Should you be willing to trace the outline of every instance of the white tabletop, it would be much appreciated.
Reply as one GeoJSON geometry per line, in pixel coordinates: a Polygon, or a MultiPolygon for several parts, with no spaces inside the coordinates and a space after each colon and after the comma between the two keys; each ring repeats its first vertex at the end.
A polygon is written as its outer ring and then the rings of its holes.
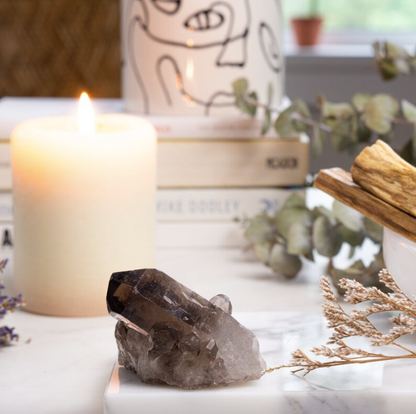
{"type": "MultiPolygon", "coordinates": [[[[0,414],[40,413],[67,414],[101,414],[103,410],[103,394],[117,355],[116,344],[113,335],[115,320],[110,317],[84,318],[61,318],[40,316],[21,311],[10,315],[0,322],[15,327],[20,336],[20,342],[0,349],[0,414]]],[[[231,299],[235,312],[256,311],[294,311],[319,312],[322,301],[318,287],[319,277],[324,267],[324,261],[320,260],[315,264],[307,263],[299,276],[292,280],[284,280],[254,259],[251,253],[236,249],[186,250],[171,249],[158,251],[158,268],[208,299],[219,293],[227,294],[231,299]]],[[[9,285],[11,276],[6,274],[4,280],[9,285]]]]}

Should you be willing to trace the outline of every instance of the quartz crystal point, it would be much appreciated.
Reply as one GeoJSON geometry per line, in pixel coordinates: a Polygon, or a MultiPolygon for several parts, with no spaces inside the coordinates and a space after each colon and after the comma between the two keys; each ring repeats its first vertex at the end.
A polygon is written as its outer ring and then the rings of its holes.
{"type": "Polygon", "coordinates": [[[154,384],[168,384],[187,389],[194,389],[259,379],[266,366],[260,354],[258,341],[252,332],[241,325],[230,315],[231,305],[227,297],[223,295],[214,296],[213,301],[221,304],[225,311],[163,273],[153,268],[114,273],[111,277],[107,295],[107,302],[109,313],[118,320],[115,334],[119,352],[119,364],[136,373],[142,382],[154,384]]]}

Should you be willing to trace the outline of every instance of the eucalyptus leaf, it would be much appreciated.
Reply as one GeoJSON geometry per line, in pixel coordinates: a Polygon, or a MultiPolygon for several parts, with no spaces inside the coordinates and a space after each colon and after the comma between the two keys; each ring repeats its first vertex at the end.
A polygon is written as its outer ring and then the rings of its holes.
{"type": "Polygon", "coordinates": [[[317,208],[316,206],[312,212],[314,218],[316,218],[320,216],[320,215],[324,215],[325,216],[332,221],[333,220],[335,220],[335,217],[332,211],[323,206],[318,206],[317,208]]]}
{"type": "Polygon", "coordinates": [[[303,117],[306,118],[310,119],[311,118],[311,114],[309,109],[306,103],[301,99],[296,99],[293,104],[293,105],[295,112],[296,112],[303,117]]]}
{"type": "Polygon", "coordinates": [[[353,95],[352,101],[353,105],[357,111],[361,113],[365,111],[366,106],[371,98],[371,95],[366,93],[357,93],[353,95]]]}
{"type": "Polygon", "coordinates": [[[269,130],[271,125],[271,112],[267,109],[266,108],[261,133],[261,135],[265,135],[269,130]]]}
{"type": "Polygon", "coordinates": [[[371,138],[372,132],[365,124],[366,123],[362,122],[359,118],[357,125],[356,136],[354,140],[359,143],[368,142],[369,142],[371,138]]]}
{"type": "MultiPolygon", "coordinates": [[[[253,103],[252,103],[245,101],[246,104],[244,112],[253,117],[256,115],[257,109],[257,105],[256,105],[253,103]]],[[[256,92],[252,92],[248,95],[250,99],[256,102],[258,101],[258,98],[256,92]]]]}
{"type": "Polygon", "coordinates": [[[361,214],[355,210],[336,200],[335,200],[333,204],[333,213],[336,219],[338,219],[344,226],[353,231],[357,232],[363,230],[363,223],[361,214]]]}
{"type": "Polygon", "coordinates": [[[314,255],[314,251],[312,249],[309,253],[305,254],[304,255],[305,258],[313,262],[315,261],[314,255]]]}
{"type": "Polygon", "coordinates": [[[267,265],[269,263],[271,247],[271,243],[263,242],[264,243],[259,243],[254,245],[253,249],[254,253],[259,260],[263,263],[267,265]]]}
{"type": "Polygon", "coordinates": [[[320,156],[323,152],[324,146],[326,139],[325,132],[318,127],[320,126],[314,126],[313,129],[312,150],[313,156],[318,157],[316,156],[320,156]]]}
{"type": "Polygon", "coordinates": [[[266,214],[262,214],[257,216],[250,220],[250,224],[245,231],[245,236],[251,243],[256,244],[266,242],[270,242],[274,240],[274,234],[275,230],[273,226],[272,221],[266,214]]]}
{"type": "Polygon", "coordinates": [[[295,277],[302,267],[302,263],[299,257],[294,255],[290,255],[286,252],[285,247],[279,244],[275,244],[272,248],[270,255],[269,265],[274,271],[283,274],[286,278],[291,278],[295,277]]]}
{"type": "Polygon", "coordinates": [[[268,86],[268,94],[267,92],[268,97],[267,102],[268,102],[268,106],[270,107],[272,103],[273,99],[274,92],[274,88],[272,83],[269,83],[268,86]]]}
{"type": "Polygon", "coordinates": [[[402,74],[410,74],[411,70],[411,68],[409,62],[405,59],[407,58],[397,58],[395,59],[394,60],[394,64],[399,72],[402,74]]]}
{"type": "Polygon", "coordinates": [[[306,208],[306,203],[305,198],[296,193],[294,193],[287,198],[283,205],[282,209],[297,208],[306,208]]]}
{"type": "Polygon", "coordinates": [[[293,125],[297,132],[303,132],[307,130],[308,129],[308,125],[301,120],[302,118],[305,119],[311,119],[311,114],[309,109],[307,105],[303,100],[299,99],[295,100],[292,106],[294,111],[293,113],[297,115],[300,119],[293,119],[293,125]]]}
{"type": "Polygon", "coordinates": [[[399,69],[395,65],[394,61],[390,60],[382,59],[378,61],[378,69],[381,76],[383,80],[387,81],[396,78],[400,73],[399,69]]]}
{"type": "Polygon", "coordinates": [[[402,58],[410,58],[409,54],[404,48],[392,43],[388,42],[386,42],[384,46],[385,48],[386,56],[393,59],[402,58]]]}
{"type": "Polygon", "coordinates": [[[233,82],[232,85],[233,90],[236,97],[237,98],[242,97],[247,93],[248,89],[248,83],[247,79],[243,78],[240,78],[233,82]]]}
{"type": "Polygon", "coordinates": [[[383,240],[383,226],[375,222],[369,218],[368,217],[364,217],[363,219],[363,223],[368,236],[371,240],[375,243],[381,244],[383,240]]]}
{"type": "Polygon", "coordinates": [[[278,135],[283,137],[292,136],[296,131],[292,121],[293,106],[290,106],[279,115],[275,122],[274,127],[278,135]]]}
{"type": "Polygon", "coordinates": [[[347,243],[352,247],[356,247],[362,245],[365,239],[365,235],[364,231],[360,230],[361,231],[354,231],[343,225],[338,228],[338,231],[343,241],[347,243]]]}
{"type": "Polygon", "coordinates": [[[314,221],[313,225],[313,229],[312,236],[314,245],[318,253],[326,257],[332,257],[339,253],[342,243],[342,239],[338,232],[333,230],[335,229],[331,224],[328,218],[324,216],[320,216],[314,221]]]}
{"type": "Polygon", "coordinates": [[[412,147],[413,159],[416,159],[416,124],[413,128],[412,145],[412,147]]]}
{"type": "Polygon", "coordinates": [[[391,96],[386,94],[379,94],[372,97],[367,103],[364,114],[364,120],[367,127],[380,135],[385,135],[391,131],[392,123],[392,119],[399,113],[399,104],[397,100],[391,96]]]}
{"type": "Polygon", "coordinates": [[[287,253],[295,255],[306,255],[310,254],[313,248],[312,241],[311,233],[309,228],[305,224],[301,223],[294,223],[290,228],[288,233],[287,242],[287,253]]]}
{"type": "Polygon", "coordinates": [[[339,118],[348,119],[354,114],[354,110],[351,104],[347,103],[333,103],[326,101],[322,101],[321,114],[324,118],[333,118],[337,119],[339,118]]]}
{"type": "Polygon", "coordinates": [[[351,148],[353,145],[351,138],[351,120],[338,120],[332,124],[332,130],[330,134],[331,143],[335,150],[341,152],[351,148]]]}
{"type": "Polygon", "coordinates": [[[406,100],[402,100],[401,104],[402,106],[402,111],[404,116],[407,121],[411,122],[416,123],[416,106],[408,101],[406,100]]]}
{"type": "Polygon", "coordinates": [[[416,166],[416,157],[414,156],[413,145],[413,138],[411,138],[405,145],[399,154],[401,158],[402,158],[410,164],[414,166],[416,166]]]}
{"type": "Polygon", "coordinates": [[[283,209],[277,212],[275,216],[275,224],[280,235],[286,240],[288,240],[289,234],[290,229],[293,225],[298,224],[306,226],[312,226],[312,214],[308,209],[304,208],[293,208],[291,209],[283,209]]]}

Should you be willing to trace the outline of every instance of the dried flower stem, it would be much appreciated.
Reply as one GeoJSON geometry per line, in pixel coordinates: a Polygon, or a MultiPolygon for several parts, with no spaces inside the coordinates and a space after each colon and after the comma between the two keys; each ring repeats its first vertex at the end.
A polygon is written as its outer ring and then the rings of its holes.
{"type": "Polygon", "coordinates": [[[345,300],[353,305],[369,301],[374,302],[362,310],[353,310],[350,315],[344,311],[334,294],[327,278],[321,277],[320,288],[325,299],[323,306],[323,313],[328,323],[328,327],[334,330],[326,345],[315,347],[310,351],[317,356],[324,356],[330,360],[322,362],[310,359],[303,351],[298,349],[292,353],[292,359],[289,363],[270,368],[264,371],[263,375],[284,368],[295,368],[292,373],[303,371],[305,375],[318,368],[328,368],[336,366],[416,358],[416,352],[396,342],[402,336],[416,332],[416,302],[403,293],[387,270],[380,270],[379,279],[392,292],[387,294],[374,287],[368,289],[358,282],[350,279],[342,279],[339,286],[346,291],[345,300]],[[387,355],[380,353],[375,353],[348,346],[343,340],[350,337],[363,337],[368,338],[373,346],[393,346],[406,352],[400,355],[387,355]],[[379,313],[397,311],[398,315],[388,318],[393,326],[387,334],[383,334],[369,321],[368,316],[379,313]]]}

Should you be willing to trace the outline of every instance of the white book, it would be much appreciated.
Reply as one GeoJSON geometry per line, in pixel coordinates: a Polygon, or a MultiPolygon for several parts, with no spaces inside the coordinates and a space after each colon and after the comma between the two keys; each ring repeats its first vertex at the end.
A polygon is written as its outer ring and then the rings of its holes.
{"type": "Polygon", "coordinates": [[[250,217],[263,212],[271,212],[281,208],[288,197],[294,193],[298,194],[305,198],[305,190],[302,188],[285,189],[287,188],[248,188],[242,189],[232,188],[228,189],[222,188],[217,189],[159,189],[157,193],[157,214],[158,222],[217,222],[230,223],[236,218],[250,217]]]}
{"type": "Polygon", "coordinates": [[[11,192],[0,192],[0,224],[5,223],[9,223],[13,221],[13,207],[12,196],[11,192]]]}
{"type": "MultiPolygon", "coordinates": [[[[261,120],[241,117],[230,118],[210,117],[148,117],[158,131],[159,140],[158,151],[158,188],[195,187],[243,187],[288,186],[303,185],[309,168],[309,138],[302,133],[289,139],[283,139],[276,137],[260,137],[261,120]]],[[[10,138],[13,128],[22,121],[31,118],[77,113],[78,99],[54,98],[2,98],[0,102],[0,190],[10,190],[12,185],[10,154],[10,138]]],[[[98,99],[93,102],[95,113],[119,113],[123,111],[123,104],[121,100],[113,99],[98,99]]]]}
{"type": "MultiPolygon", "coordinates": [[[[274,188],[220,189],[157,189],[157,222],[203,222],[207,221],[214,222],[231,222],[234,218],[250,217],[263,212],[271,212],[280,208],[289,196],[295,193],[305,198],[305,188],[274,188]]],[[[13,201],[11,192],[0,192],[0,223],[13,223],[13,201]]]]}
{"type": "MultiPolygon", "coordinates": [[[[188,223],[184,222],[158,222],[156,227],[157,237],[157,248],[219,248],[223,247],[228,248],[241,247],[248,244],[244,237],[244,231],[240,223],[230,222],[192,222],[188,223]]],[[[0,223],[0,261],[4,258],[12,258],[13,252],[14,235],[13,230],[13,222],[8,223],[0,223]]]]}
{"type": "Polygon", "coordinates": [[[241,223],[231,222],[159,222],[157,225],[157,248],[233,248],[246,246],[248,243],[244,236],[244,230],[241,223]]]}
{"type": "MultiPolygon", "coordinates": [[[[263,120],[259,118],[253,118],[242,116],[227,117],[209,116],[148,116],[141,114],[134,114],[148,119],[155,127],[158,133],[158,137],[166,139],[173,138],[200,138],[211,139],[220,138],[235,139],[259,137],[263,120]]],[[[0,138],[9,138],[14,127],[20,122],[32,118],[66,115],[76,115],[78,106],[78,98],[40,98],[18,97],[5,97],[0,100],[0,138]]],[[[122,99],[100,99],[93,99],[93,108],[95,113],[126,113],[122,99]]],[[[291,102],[286,97],[281,108],[287,107],[291,102]]],[[[271,130],[269,136],[276,136],[271,130]]]]}

